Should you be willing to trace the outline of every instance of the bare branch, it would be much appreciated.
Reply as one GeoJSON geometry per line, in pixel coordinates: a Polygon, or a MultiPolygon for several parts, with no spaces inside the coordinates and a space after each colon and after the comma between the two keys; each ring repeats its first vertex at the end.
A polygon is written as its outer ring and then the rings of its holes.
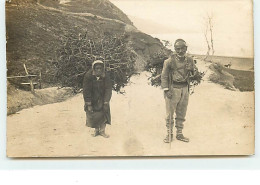
{"type": "Polygon", "coordinates": [[[210,55],[211,57],[210,61],[211,59],[212,61],[212,58],[215,52],[214,48],[213,31],[213,16],[212,12],[210,15],[207,11],[207,14],[205,18],[204,17],[205,23],[205,28],[204,35],[207,45],[208,49],[207,47],[207,53],[205,57],[204,58],[205,62],[207,60],[210,55]],[[208,33],[209,31],[209,35],[208,33]]]}

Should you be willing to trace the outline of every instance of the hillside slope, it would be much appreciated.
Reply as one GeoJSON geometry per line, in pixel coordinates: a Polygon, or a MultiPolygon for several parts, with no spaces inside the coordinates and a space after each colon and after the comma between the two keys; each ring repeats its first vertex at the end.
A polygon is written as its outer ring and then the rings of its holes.
{"type": "Polygon", "coordinates": [[[106,34],[114,35],[123,34],[129,35],[129,41],[138,56],[136,63],[136,70],[142,70],[150,55],[164,47],[159,40],[155,39],[150,36],[139,31],[134,27],[126,15],[107,0],[87,0],[89,1],[77,0],[72,2],[68,1],[63,1],[29,0],[25,2],[20,0],[15,0],[6,4],[6,21],[7,43],[7,60],[8,76],[15,75],[24,75],[23,63],[27,64],[28,72],[38,74],[40,70],[42,73],[43,87],[53,86],[55,70],[53,66],[56,55],[55,51],[62,46],[60,40],[62,37],[70,35],[76,36],[87,32],[88,36],[93,39],[101,37],[106,34]]]}

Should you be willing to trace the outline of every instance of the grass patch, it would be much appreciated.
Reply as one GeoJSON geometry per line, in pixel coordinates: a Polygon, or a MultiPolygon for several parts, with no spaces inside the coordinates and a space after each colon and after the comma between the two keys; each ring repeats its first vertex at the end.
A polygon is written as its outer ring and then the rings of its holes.
{"type": "Polygon", "coordinates": [[[217,63],[212,63],[209,68],[214,72],[214,73],[210,75],[210,81],[214,82],[215,83],[219,84],[225,87],[226,89],[235,90],[234,83],[234,77],[229,73],[225,71],[223,66],[222,65],[217,63]]]}
{"type": "Polygon", "coordinates": [[[238,89],[241,91],[254,91],[254,72],[252,71],[246,71],[230,69],[224,68],[224,70],[234,76],[234,81],[233,85],[238,89]]]}
{"type": "Polygon", "coordinates": [[[241,91],[254,91],[254,72],[250,71],[248,71],[238,70],[225,68],[222,64],[216,63],[214,63],[210,65],[210,69],[214,72],[211,76],[210,74],[210,81],[221,85],[225,87],[226,89],[235,90],[235,88],[240,90],[241,91]]]}

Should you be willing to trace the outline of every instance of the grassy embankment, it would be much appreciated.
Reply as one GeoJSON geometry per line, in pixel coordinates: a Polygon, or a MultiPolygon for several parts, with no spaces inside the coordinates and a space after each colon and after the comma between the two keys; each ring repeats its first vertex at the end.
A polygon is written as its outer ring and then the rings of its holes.
{"type": "Polygon", "coordinates": [[[29,91],[21,90],[12,85],[11,86],[9,82],[7,82],[7,90],[8,94],[7,99],[7,115],[13,114],[23,109],[32,107],[38,105],[42,105],[59,102],[63,101],[71,97],[75,94],[72,88],[61,88],[53,87],[42,89],[36,89],[34,94],[29,91]]]}
{"type": "MultiPolygon", "coordinates": [[[[237,57],[219,56],[213,56],[210,62],[212,63],[209,68],[214,72],[210,76],[210,81],[219,84],[223,86],[227,89],[233,90],[237,89],[241,91],[254,91],[254,59],[252,58],[241,58],[237,57]],[[227,64],[231,64],[230,68],[225,67],[223,66],[227,64]]],[[[203,55],[194,55],[197,59],[203,60],[205,56],[203,55]]]]}
{"type": "Polygon", "coordinates": [[[225,68],[222,64],[216,63],[214,63],[210,65],[210,68],[214,73],[210,75],[210,79],[211,81],[219,84],[224,86],[226,88],[231,90],[238,89],[241,91],[254,91],[254,72],[252,71],[234,70],[236,69],[225,68]]]}

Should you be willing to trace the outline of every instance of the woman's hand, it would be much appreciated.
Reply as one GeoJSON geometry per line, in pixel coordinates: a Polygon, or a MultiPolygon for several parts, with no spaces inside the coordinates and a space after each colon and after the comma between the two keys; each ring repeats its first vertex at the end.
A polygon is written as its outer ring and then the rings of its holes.
{"type": "Polygon", "coordinates": [[[109,104],[108,103],[104,103],[104,104],[103,108],[105,112],[108,112],[109,108],[109,104]]]}
{"type": "Polygon", "coordinates": [[[88,110],[89,112],[93,112],[93,107],[90,105],[88,105],[88,110]]]}

